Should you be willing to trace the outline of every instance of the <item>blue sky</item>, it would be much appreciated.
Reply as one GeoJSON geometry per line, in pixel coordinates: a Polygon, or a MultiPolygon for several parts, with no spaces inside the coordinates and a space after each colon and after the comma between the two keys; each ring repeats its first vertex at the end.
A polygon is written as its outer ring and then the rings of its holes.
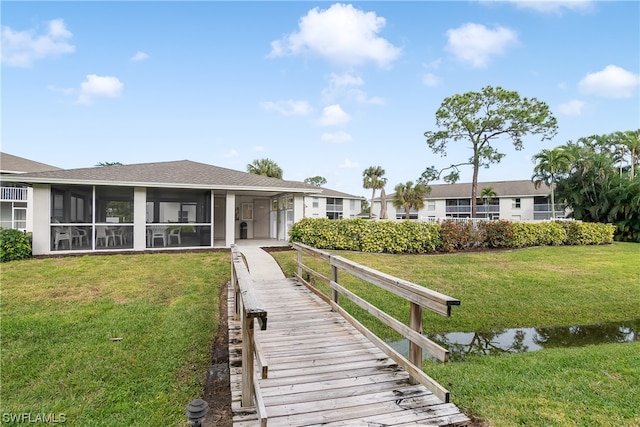
{"type": "MultiPolygon", "coordinates": [[[[507,140],[495,142],[506,155],[502,162],[480,171],[479,181],[530,179],[534,165],[530,156],[579,137],[640,128],[640,3],[633,1],[571,1],[325,2],[54,2],[4,1],[0,4],[2,28],[1,122],[2,151],[64,168],[90,167],[100,162],[139,163],[188,159],[243,171],[254,159],[271,158],[284,170],[284,179],[299,180],[318,175],[325,177],[329,188],[370,198],[370,191],[362,188],[362,170],[379,164],[386,172],[388,193],[399,183],[417,179],[428,165],[443,167],[466,160],[471,153],[467,143],[452,143],[445,158],[433,154],[426,145],[424,131],[435,129],[435,113],[445,97],[493,85],[547,102],[559,123],[559,134],[543,144],[536,136],[525,137],[525,150],[516,152],[507,140]]],[[[461,182],[471,181],[471,168],[462,169],[461,182]]]]}

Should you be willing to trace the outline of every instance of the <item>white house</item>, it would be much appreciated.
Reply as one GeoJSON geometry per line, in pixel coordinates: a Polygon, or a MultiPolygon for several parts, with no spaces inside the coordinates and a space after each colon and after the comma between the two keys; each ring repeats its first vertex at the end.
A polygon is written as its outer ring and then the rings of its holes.
{"type": "Polygon", "coordinates": [[[267,177],[186,160],[179,161],[96,167],[65,170],[61,169],[8,175],[3,175],[3,184],[8,188],[29,187],[30,196],[28,215],[32,215],[32,227],[26,225],[25,230],[33,232],[33,255],[70,252],[121,251],[137,251],[174,248],[228,247],[239,239],[269,239],[286,240],[292,224],[306,216],[352,217],[352,212],[360,210],[359,198],[300,182],[267,177]]]}
{"type": "MultiPolygon", "coordinates": [[[[516,221],[527,220],[547,220],[552,218],[552,211],[549,199],[550,189],[543,185],[538,188],[529,180],[517,180],[513,181],[478,182],[476,218],[499,219],[516,221]],[[483,188],[492,188],[496,195],[490,200],[484,200],[479,196],[483,188]]],[[[424,200],[424,207],[418,211],[410,211],[410,219],[433,220],[439,218],[471,218],[471,183],[457,183],[455,184],[432,184],[430,193],[424,200]]],[[[391,219],[405,219],[404,209],[398,209],[394,207],[392,202],[394,193],[386,196],[387,216],[391,219]]],[[[566,214],[565,208],[561,205],[556,203],[555,210],[555,218],[565,218],[566,214]]],[[[377,215],[380,211],[381,201],[378,197],[373,203],[373,212],[377,215]]]]}
{"type": "Polygon", "coordinates": [[[6,182],[5,178],[10,175],[47,171],[60,169],[53,166],[5,153],[0,153],[0,227],[16,229],[23,231],[31,231],[33,228],[33,220],[32,209],[28,209],[33,202],[33,190],[28,186],[20,183],[6,182]]]}

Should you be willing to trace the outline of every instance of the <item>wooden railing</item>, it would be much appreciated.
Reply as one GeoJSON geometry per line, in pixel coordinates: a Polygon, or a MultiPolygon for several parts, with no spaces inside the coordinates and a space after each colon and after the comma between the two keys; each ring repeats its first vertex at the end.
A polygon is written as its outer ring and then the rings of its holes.
{"type": "Polygon", "coordinates": [[[236,245],[231,245],[232,260],[231,271],[231,282],[235,296],[235,320],[240,320],[242,333],[242,362],[241,407],[248,407],[255,406],[262,427],[267,425],[267,416],[265,407],[254,371],[254,356],[256,356],[261,369],[262,378],[267,378],[268,368],[261,346],[255,336],[254,331],[256,321],[260,330],[267,330],[267,312],[261,304],[255,293],[252,279],[242,257],[236,245]]]}
{"type": "Polygon", "coordinates": [[[447,362],[449,358],[449,351],[422,335],[423,307],[445,316],[450,316],[452,306],[460,305],[460,301],[440,293],[367,267],[341,257],[303,244],[294,243],[293,248],[297,250],[297,278],[313,292],[329,304],[358,330],[375,344],[388,356],[408,372],[413,382],[422,384],[445,403],[449,403],[449,392],[422,371],[422,349],[426,350],[440,361],[447,362]],[[403,298],[410,303],[410,320],[408,326],[348,290],[339,284],[338,275],[339,269],[403,298]],[[339,303],[339,295],[342,295],[388,326],[400,333],[409,341],[409,360],[405,358],[373,333],[347,312],[339,303]],[[302,257],[303,253],[326,261],[331,267],[331,278],[327,277],[304,264],[302,257]],[[308,278],[303,277],[303,272],[330,286],[333,291],[330,298],[314,286],[308,278]]]}

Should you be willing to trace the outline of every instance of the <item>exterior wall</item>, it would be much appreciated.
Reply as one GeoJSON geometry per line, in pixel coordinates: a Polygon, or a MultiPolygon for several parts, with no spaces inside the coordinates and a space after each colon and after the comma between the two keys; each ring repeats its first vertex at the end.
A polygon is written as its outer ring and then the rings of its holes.
{"type": "MultiPolygon", "coordinates": [[[[304,218],[327,218],[327,197],[321,196],[304,196],[304,218]],[[317,207],[314,207],[314,203],[316,203],[317,207]]],[[[341,211],[343,218],[355,218],[361,211],[361,199],[342,198],[343,203],[341,211]]],[[[334,197],[337,199],[342,199],[339,197],[334,197]]]]}
{"type": "Polygon", "coordinates": [[[133,229],[134,234],[133,238],[134,250],[146,250],[146,207],[147,193],[146,188],[135,187],[134,192],[134,216],[133,220],[134,224],[133,229]]]}
{"type": "Polygon", "coordinates": [[[226,215],[225,215],[227,219],[226,223],[225,236],[225,247],[231,247],[231,245],[235,243],[236,234],[235,229],[235,215],[236,197],[235,193],[229,192],[226,196],[226,215]]]}
{"type": "Polygon", "coordinates": [[[33,216],[33,232],[32,249],[33,255],[42,255],[50,253],[51,241],[50,225],[51,201],[51,189],[50,185],[40,184],[34,184],[33,189],[33,202],[32,206],[33,216]]]}

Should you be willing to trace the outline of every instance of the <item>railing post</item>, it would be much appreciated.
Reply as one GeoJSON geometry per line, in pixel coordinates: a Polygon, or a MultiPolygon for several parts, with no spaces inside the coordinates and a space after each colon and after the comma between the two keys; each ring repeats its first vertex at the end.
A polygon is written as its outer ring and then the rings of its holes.
{"type": "MultiPolygon", "coordinates": [[[[410,302],[410,328],[422,335],[423,327],[423,318],[422,307],[416,303],[410,302]]],[[[411,363],[421,370],[422,370],[422,348],[412,341],[409,341],[409,359],[411,363]]],[[[412,377],[410,379],[411,383],[415,383],[412,377]]]]}
{"type": "Polygon", "coordinates": [[[254,318],[248,318],[243,306],[242,321],[242,401],[241,406],[244,407],[253,406],[254,394],[254,318]]]}
{"type": "Polygon", "coordinates": [[[298,268],[297,271],[298,277],[302,277],[302,250],[301,248],[297,248],[297,264],[298,268]]]}
{"type": "MultiPolygon", "coordinates": [[[[332,270],[332,281],[336,283],[338,283],[338,267],[333,265],[331,266],[332,270]]],[[[336,289],[332,289],[332,299],[337,305],[339,302],[339,293],[336,289]]]]}

